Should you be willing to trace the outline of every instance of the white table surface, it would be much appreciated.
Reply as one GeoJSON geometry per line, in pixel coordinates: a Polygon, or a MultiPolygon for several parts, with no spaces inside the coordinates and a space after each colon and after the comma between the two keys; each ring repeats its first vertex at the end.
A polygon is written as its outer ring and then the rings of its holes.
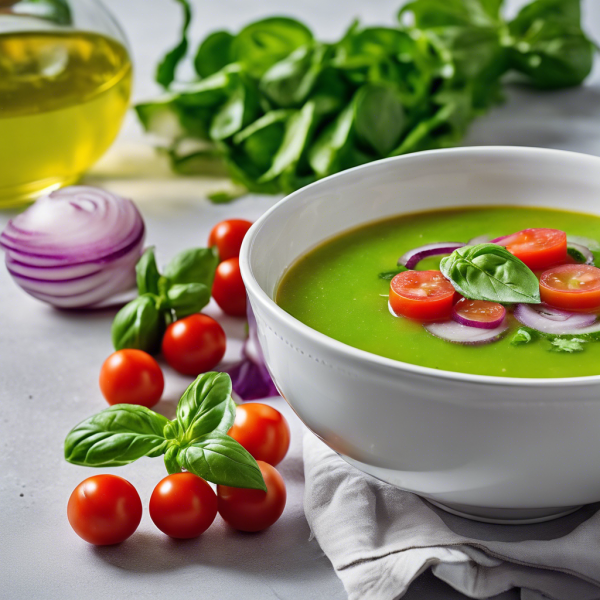
{"type": "MultiPolygon", "coordinates": [[[[61,455],[65,433],[77,422],[106,406],[96,383],[100,366],[112,350],[109,331],[114,311],[71,313],[57,311],[27,296],[12,282],[4,268],[0,268],[0,596],[11,600],[130,599],[163,598],[220,600],[317,599],[338,600],[347,596],[316,541],[311,541],[302,506],[303,478],[301,439],[303,427],[281,398],[269,401],[286,414],[292,427],[292,449],[279,467],[288,488],[288,503],[281,520],[266,532],[250,535],[231,531],[218,517],[212,527],[197,540],[174,541],[159,533],[146,512],[152,488],[166,474],[161,459],[144,459],[126,467],[101,471],[66,464],[61,455]],[[114,472],[130,480],[138,488],[145,510],[139,530],[126,542],[116,547],[95,548],[82,541],[71,531],[65,514],[69,494],[82,479],[99,472],[114,472]]],[[[86,180],[136,199],[148,225],[148,242],[156,245],[161,264],[179,250],[204,243],[213,224],[228,216],[255,219],[276,200],[270,197],[248,197],[229,205],[213,206],[203,196],[221,183],[217,180],[174,177],[152,149],[130,114],[117,142],[86,180]]],[[[594,73],[584,88],[543,94],[511,89],[506,103],[475,123],[465,143],[543,146],[600,154],[600,64],[598,60],[594,73]]],[[[398,0],[297,0],[293,2],[270,0],[195,0],[196,14],[192,34],[194,42],[213,28],[238,28],[247,21],[272,14],[288,14],[305,20],[321,38],[335,38],[356,15],[367,23],[393,23],[398,0]]],[[[134,100],[155,96],[158,89],[152,80],[156,61],[175,40],[181,14],[172,0],[107,0],[107,4],[121,22],[129,38],[136,68],[134,100]]],[[[465,598],[426,573],[418,579],[405,597],[409,600],[450,600],[465,598]]],[[[157,409],[170,417],[189,380],[166,369],[166,392],[157,409]]],[[[226,359],[234,359],[239,351],[244,323],[223,317],[213,305],[207,311],[223,320],[230,340],[226,359]]],[[[585,23],[592,36],[600,40],[600,1],[586,0],[585,23]]],[[[519,597],[514,590],[494,599],[507,600],[519,597]]],[[[2,229],[10,215],[0,214],[2,229]]],[[[508,2],[511,9],[520,2],[508,2]]]]}

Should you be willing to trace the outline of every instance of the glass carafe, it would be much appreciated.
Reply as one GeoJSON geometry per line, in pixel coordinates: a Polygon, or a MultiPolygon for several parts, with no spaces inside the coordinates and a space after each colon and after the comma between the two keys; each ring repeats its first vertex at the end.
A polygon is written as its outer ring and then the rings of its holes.
{"type": "Polygon", "coordinates": [[[109,147],[118,133],[129,102],[131,87],[131,63],[123,32],[105,8],[96,0],[0,0],[0,208],[18,205],[34,200],[43,193],[75,182],[109,147]]]}

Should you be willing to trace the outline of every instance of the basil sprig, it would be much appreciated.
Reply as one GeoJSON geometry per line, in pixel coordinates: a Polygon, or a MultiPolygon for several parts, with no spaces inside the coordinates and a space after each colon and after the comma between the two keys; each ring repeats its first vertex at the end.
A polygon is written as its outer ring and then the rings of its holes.
{"type": "Polygon", "coordinates": [[[136,279],[139,296],[120,310],[115,317],[112,326],[112,339],[115,349],[133,348],[152,353],[158,352],[165,327],[175,320],[200,311],[209,303],[214,275],[218,262],[217,250],[210,248],[195,248],[183,251],[175,256],[166,267],[164,275],[160,274],[156,262],[153,248],[148,248],[136,264],[136,279]]]}
{"type": "Polygon", "coordinates": [[[449,279],[456,290],[466,298],[503,303],[540,303],[539,283],[534,273],[520,260],[503,247],[495,244],[485,243],[472,246],[467,246],[457,249],[449,256],[442,259],[440,265],[440,269],[444,276],[449,279]]]}
{"type": "Polygon", "coordinates": [[[65,440],[65,459],[72,464],[95,467],[107,467],[120,466],[133,462],[144,456],[153,457],[163,456],[168,473],[176,473],[184,469],[214,483],[235,487],[267,490],[264,481],[255,459],[236,441],[226,434],[234,422],[236,406],[231,396],[232,387],[229,375],[210,371],[198,377],[188,388],[179,401],[176,418],[171,421],[146,407],[124,404],[115,405],[85,420],[70,431],[65,440]]]}

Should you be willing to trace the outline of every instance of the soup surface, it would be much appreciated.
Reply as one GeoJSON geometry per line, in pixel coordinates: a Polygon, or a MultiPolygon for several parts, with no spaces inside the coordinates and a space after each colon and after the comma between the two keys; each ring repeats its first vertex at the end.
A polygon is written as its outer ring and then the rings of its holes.
{"type": "MultiPolygon", "coordinates": [[[[393,270],[399,257],[410,249],[429,243],[444,241],[465,242],[482,234],[494,238],[529,228],[561,229],[571,236],[579,236],[600,241],[600,216],[555,210],[504,206],[500,207],[471,208],[415,213],[373,223],[347,232],[324,243],[298,260],[285,274],[277,290],[276,302],[287,312],[310,327],[348,345],[392,359],[436,369],[495,376],[549,378],[600,375],[600,341],[586,342],[581,352],[560,352],[546,339],[539,339],[523,345],[514,345],[510,342],[521,325],[509,314],[510,329],[501,340],[489,344],[473,346],[453,343],[437,338],[426,331],[420,323],[392,315],[388,309],[389,281],[379,278],[380,273],[393,270]]],[[[438,269],[441,257],[424,258],[417,266],[418,270],[438,269]]],[[[600,245],[593,248],[597,266],[600,262],[600,245]]]]}

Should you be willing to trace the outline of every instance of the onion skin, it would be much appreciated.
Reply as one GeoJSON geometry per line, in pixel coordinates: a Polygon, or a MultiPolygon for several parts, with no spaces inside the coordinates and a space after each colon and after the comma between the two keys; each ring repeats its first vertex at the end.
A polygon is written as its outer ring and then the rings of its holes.
{"type": "Polygon", "coordinates": [[[16,283],[29,294],[56,307],[76,309],[105,305],[108,299],[133,287],[135,283],[135,266],[141,255],[145,236],[145,227],[142,217],[133,202],[101,189],[85,186],[71,186],[53,192],[41,198],[27,210],[10,221],[0,236],[0,246],[6,250],[6,266],[16,283]]]}
{"type": "Polygon", "coordinates": [[[407,252],[400,257],[397,264],[405,267],[411,270],[415,268],[419,262],[425,258],[432,256],[450,254],[457,249],[465,246],[467,244],[455,242],[440,242],[426,245],[412,249],[407,252]]]}

